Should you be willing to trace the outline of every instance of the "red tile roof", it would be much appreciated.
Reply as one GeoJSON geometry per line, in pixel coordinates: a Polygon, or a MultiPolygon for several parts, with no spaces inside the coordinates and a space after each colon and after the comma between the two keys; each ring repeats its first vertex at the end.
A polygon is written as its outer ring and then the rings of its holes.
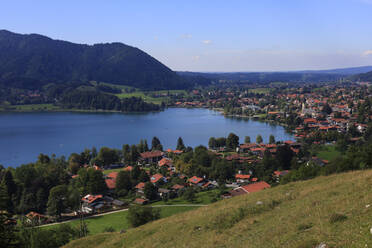
{"type": "Polygon", "coordinates": [[[165,177],[161,174],[154,174],[156,175],[152,175],[150,178],[150,181],[153,183],[157,183],[159,180],[164,178],[165,177]]]}
{"type": "Polygon", "coordinates": [[[158,163],[159,166],[162,167],[160,166],[165,166],[165,165],[169,167],[170,166],[172,165],[172,161],[171,160],[166,158],[162,158],[158,163]]]}
{"type": "Polygon", "coordinates": [[[188,180],[190,183],[197,184],[204,180],[205,179],[198,177],[194,176],[188,180]]]}
{"type": "Polygon", "coordinates": [[[118,172],[112,172],[107,175],[105,180],[106,184],[109,189],[115,189],[116,187],[116,179],[118,175],[118,172]]]}
{"type": "Polygon", "coordinates": [[[103,197],[103,195],[91,195],[89,194],[85,196],[82,199],[82,201],[90,203],[92,203],[97,200],[100,199],[104,198],[103,197]]]}
{"type": "Polygon", "coordinates": [[[147,158],[154,158],[163,156],[164,153],[160,151],[147,151],[149,152],[145,152],[140,154],[142,158],[146,159],[147,158]]]}
{"type": "Polygon", "coordinates": [[[185,188],[184,187],[183,185],[176,184],[171,187],[176,190],[181,189],[185,188]]]}
{"type": "Polygon", "coordinates": [[[137,189],[144,189],[145,187],[145,183],[143,182],[138,183],[135,187],[137,189]]]}
{"type": "Polygon", "coordinates": [[[251,193],[263,190],[264,189],[272,187],[267,183],[263,181],[262,181],[260,182],[259,182],[243,186],[242,187],[243,189],[249,193],[251,193]]]}
{"type": "Polygon", "coordinates": [[[235,177],[237,179],[250,179],[251,175],[249,174],[246,175],[242,174],[236,174],[235,177]]]}

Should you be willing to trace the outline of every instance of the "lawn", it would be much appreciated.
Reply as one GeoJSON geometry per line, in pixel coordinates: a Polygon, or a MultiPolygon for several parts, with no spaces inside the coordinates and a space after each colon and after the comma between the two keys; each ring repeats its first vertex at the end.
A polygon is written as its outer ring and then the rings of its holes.
{"type": "MultiPolygon", "coordinates": [[[[104,232],[106,228],[112,227],[115,231],[119,231],[123,229],[127,229],[130,228],[129,222],[127,221],[127,217],[128,211],[119,212],[100,216],[88,218],[85,221],[88,227],[89,235],[92,235],[104,232]]],[[[179,207],[173,206],[166,206],[164,207],[160,207],[160,214],[161,218],[168,217],[175,214],[187,211],[198,208],[199,207],[187,206],[183,206],[179,207]]],[[[78,219],[73,221],[69,222],[70,225],[78,227],[81,220],[78,219]]],[[[48,226],[47,228],[53,228],[56,226],[48,226]]]]}
{"type": "Polygon", "coordinates": [[[125,168],[115,168],[117,169],[113,169],[103,170],[103,174],[107,175],[108,174],[112,172],[119,172],[123,170],[125,168]]]}
{"type": "Polygon", "coordinates": [[[318,151],[317,156],[318,157],[325,160],[331,161],[335,159],[340,156],[341,156],[341,153],[338,151],[336,149],[334,145],[332,145],[322,146],[321,150],[318,151]]]}
{"type": "Polygon", "coordinates": [[[155,205],[167,205],[186,204],[204,204],[204,205],[212,203],[213,199],[216,198],[217,194],[218,194],[218,190],[208,190],[210,191],[206,191],[200,192],[195,194],[195,200],[192,202],[187,201],[180,197],[168,200],[167,202],[161,201],[156,202],[151,205],[157,206],[155,205]]]}
{"type": "Polygon", "coordinates": [[[169,99],[170,98],[166,96],[156,97],[152,97],[145,94],[145,93],[152,94],[161,94],[170,92],[168,93],[171,94],[180,94],[182,93],[186,95],[188,93],[184,90],[171,90],[151,91],[143,92],[145,91],[136,90],[135,92],[129,93],[123,92],[119,94],[114,94],[121,99],[123,98],[136,97],[140,97],[146,102],[158,104],[161,104],[161,102],[167,102],[169,99]]]}
{"type": "Polygon", "coordinates": [[[271,91],[271,89],[269,88],[256,88],[254,89],[249,89],[249,92],[259,94],[263,94],[270,93],[271,91]]]}

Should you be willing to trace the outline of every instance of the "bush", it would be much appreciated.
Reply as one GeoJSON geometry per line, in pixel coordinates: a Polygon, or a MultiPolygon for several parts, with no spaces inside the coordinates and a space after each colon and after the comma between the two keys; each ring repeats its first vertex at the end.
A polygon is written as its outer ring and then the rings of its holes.
{"type": "Polygon", "coordinates": [[[160,210],[152,207],[136,206],[132,206],[131,208],[130,206],[128,213],[127,218],[132,227],[137,227],[141,225],[145,224],[149,222],[160,218],[160,210]]]}
{"type": "Polygon", "coordinates": [[[193,189],[194,188],[189,187],[191,188],[187,188],[182,195],[183,199],[187,200],[185,201],[193,202],[195,199],[195,193],[193,189]]]}
{"type": "Polygon", "coordinates": [[[312,228],[313,224],[311,223],[307,224],[302,224],[298,225],[297,230],[300,231],[304,231],[308,229],[312,228]]]}
{"type": "Polygon", "coordinates": [[[341,222],[346,220],[347,218],[347,216],[342,214],[336,213],[335,213],[331,215],[329,221],[332,224],[337,222],[341,222]]]}
{"type": "Polygon", "coordinates": [[[109,227],[105,227],[103,231],[104,232],[115,232],[115,229],[111,226],[107,226],[109,227]]]}

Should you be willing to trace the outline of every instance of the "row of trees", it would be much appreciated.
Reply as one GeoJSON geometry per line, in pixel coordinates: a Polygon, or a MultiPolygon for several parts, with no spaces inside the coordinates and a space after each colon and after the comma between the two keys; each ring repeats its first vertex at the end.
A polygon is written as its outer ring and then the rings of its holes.
{"type": "MultiPolygon", "coordinates": [[[[209,140],[208,145],[209,147],[214,149],[216,148],[225,147],[231,150],[232,150],[236,149],[239,145],[239,138],[236,134],[232,133],[230,133],[227,138],[223,137],[218,138],[212,137],[209,140]]],[[[260,133],[256,138],[256,143],[261,144],[263,141],[262,135],[261,137],[260,133]]],[[[275,136],[270,134],[269,139],[269,143],[274,145],[275,141],[275,136]]],[[[247,144],[252,142],[250,136],[245,136],[244,142],[247,144]]]]}
{"type": "Polygon", "coordinates": [[[89,109],[90,110],[113,110],[125,112],[136,112],[157,111],[161,110],[162,106],[156,104],[148,103],[144,102],[141,97],[133,97],[121,99],[114,95],[110,94],[103,93],[98,91],[86,91],[74,90],[74,91],[64,94],[61,98],[58,104],[62,107],[65,108],[89,109]]]}

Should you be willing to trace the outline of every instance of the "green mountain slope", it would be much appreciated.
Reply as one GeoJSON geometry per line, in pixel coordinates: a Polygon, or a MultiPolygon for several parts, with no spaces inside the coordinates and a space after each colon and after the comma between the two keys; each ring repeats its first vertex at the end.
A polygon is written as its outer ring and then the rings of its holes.
{"type": "Polygon", "coordinates": [[[185,80],[167,67],[149,55],[137,48],[120,43],[113,43],[89,45],[76,44],[64,41],[50,39],[50,38],[36,34],[24,35],[14,33],[4,30],[0,30],[0,80],[10,83],[15,79],[15,81],[27,81],[37,80],[44,84],[49,83],[84,82],[92,80],[102,82],[133,86],[138,88],[147,89],[177,89],[185,87],[185,80]]]}
{"type": "Polygon", "coordinates": [[[369,230],[372,226],[372,170],[367,170],[322,177],[307,181],[293,183],[268,189],[263,191],[218,202],[207,207],[177,215],[150,223],[138,228],[132,229],[123,234],[115,233],[105,233],[74,241],[67,245],[68,248],[89,247],[212,247],[295,247],[309,248],[324,242],[330,247],[372,247],[372,235],[369,230]]]}

